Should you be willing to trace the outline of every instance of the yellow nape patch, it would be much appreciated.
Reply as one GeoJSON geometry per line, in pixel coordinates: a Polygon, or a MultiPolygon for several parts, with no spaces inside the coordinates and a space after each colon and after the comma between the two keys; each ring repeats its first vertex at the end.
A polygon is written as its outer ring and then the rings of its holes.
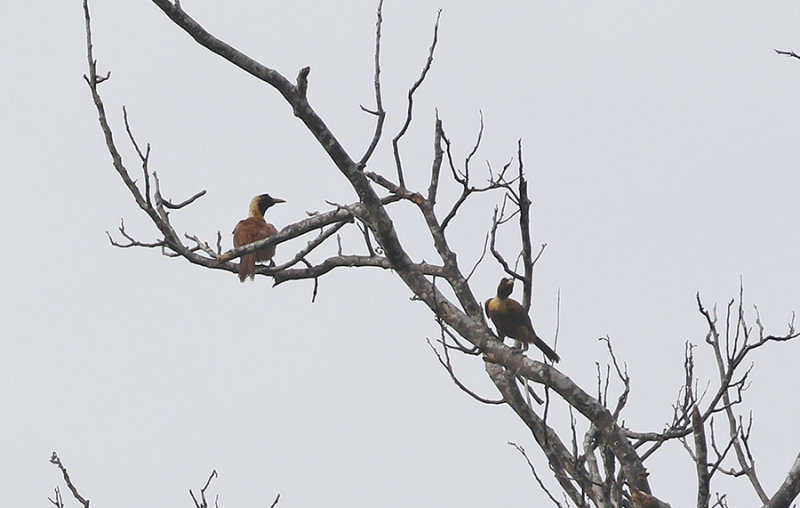
{"type": "Polygon", "coordinates": [[[486,304],[489,313],[504,313],[505,307],[500,299],[496,298],[491,298],[493,299],[488,300],[486,304]]]}
{"type": "Polygon", "coordinates": [[[254,217],[263,217],[263,216],[259,209],[259,200],[260,196],[255,196],[251,201],[249,207],[249,216],[254,217]]]}

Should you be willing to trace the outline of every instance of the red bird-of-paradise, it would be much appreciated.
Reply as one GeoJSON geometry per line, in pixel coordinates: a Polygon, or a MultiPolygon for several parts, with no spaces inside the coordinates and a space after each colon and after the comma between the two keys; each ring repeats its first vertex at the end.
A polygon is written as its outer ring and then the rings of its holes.
{"type": "MultiPolygon", "coordinates": [[[[278,203],[284,203],[284,199],[274,198],[267,194],[260,194],[251,200],[249,208],[249,217],[238,222],[233,231],[233,243],[235,248],[241,247],[276,234],[278,230],[271,224],[265,221],[264,214],[268,208],[278,203]]],[[[248,277],[253,280],[255,273],[255,262],[260,261],[268,261],[272,259],[275,253],[275,246],[270,246],[251,253],[245,254],[240,258],[239,267],[239,278],[242,283],[248,277]]]]}

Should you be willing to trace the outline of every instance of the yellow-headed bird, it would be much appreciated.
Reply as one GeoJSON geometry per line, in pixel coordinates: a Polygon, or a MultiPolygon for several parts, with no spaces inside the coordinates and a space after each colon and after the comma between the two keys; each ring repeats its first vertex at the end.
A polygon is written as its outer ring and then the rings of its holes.
{"type": "Polygon", "coordinates": [[[537,335],[533,328],[530,317],[522,305],[509,297],[513,290],[514,280],[510,278],[502,278],[497,289],[497,296],[485,301],[485,312],[495,325],[498,336],[502,340],[507,336],[521,341],[524,345],[523,350],[527,350],[528,344],[532,343],[538,347],[548,358],[554,362],[560,361],[560,357],[537,335]]]}
{"type": "MultiPolygon", "coordinates": [[[[238,222],[233,231],[233,243],[236,248],[264,239],[277,233],[276,227],[265,221],[264,214],[267,209],[275,204],[286,202],[281,199],[272,197],[268,194],[261,194],[252,199],[249,208],[249,217],[238,222]]],[[[275,245],[241,256],[239,264],[239,278],[242,283],[248,276],[253,280],[255,273],[255,262],[260,261],[266,261],[271,260],[275,253],[275,245]]]]}

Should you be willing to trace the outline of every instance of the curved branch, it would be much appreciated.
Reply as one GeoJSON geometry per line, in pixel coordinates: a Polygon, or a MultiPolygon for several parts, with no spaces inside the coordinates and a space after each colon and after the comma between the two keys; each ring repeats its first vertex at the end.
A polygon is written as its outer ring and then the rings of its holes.
{"type": "Polygon", "coordinates": [[[401,187],[405,187],[405,183],[398,145],[399,141],[406,132],[412,120],[413,104],[413,95],[423,82],[432,65],[434,53],[438,40],[438,34],[439,22],[442,10],[439,8],[434,27],[433,40],[428,53],[428,57],[419,77],[408,91],[407,98],[407,113],[405,121],[402,127],[396,136],[392,139],[393,150],[399,183],[401,187]]]}
{"type": "Polygon", "coordinates": [[[378,144],[382,136],[384,122],[386,114],[383,108],[380,77],[381,31],[383,19],[382,14],[383,0],[380,0],[378,5],[376,17],[377,17],[376,26],[374,64],[374,75],[373,82],[375,91],[376,111],[370,111],[362,106],[362,110],[375,115],[377,119],[374,133],[369,145],[358,164],[363,168],[367,163],[378,144]]]}
{"type": "Polygon", "coordinates": [[[444,343],[444,349],[445,359],[443,359],[441,355],[431,342],[430,339],[426,339],[429,346],[436,356],[440,364],[448,373],[452,381],[464,392],[477,401],[489,405],[497,405],[505,403],[505,399],[493,400],[479,396],[475,392],[468,388],[459,380],[454,371],[449,356],[448,349],[448,345],[444,343]]]}
{"type": "Polygon", "coordinates": [[[51,456],[50,462],[58,467],[61,472],[67,486],[75,499],[85,507],[83,508],[89,508],[90,501],[81,496],[72,481],[68,473],[66,468],[62,463],[56,452],[54,451],[51,456]]]}

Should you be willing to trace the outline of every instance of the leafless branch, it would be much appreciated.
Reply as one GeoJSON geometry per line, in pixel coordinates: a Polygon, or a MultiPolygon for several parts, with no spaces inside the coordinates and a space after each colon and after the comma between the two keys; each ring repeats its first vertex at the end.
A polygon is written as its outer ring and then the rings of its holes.
{"type": "Polygon", "coordinates": [[[392,140],[393,150],[397,172],[399,187],[405,187],[405,182],[399,148],[399,140],[405,135],[412,120],[413,106],[413,97],[416,90],[420,87],[431,67],[433,61],[434,53],[438,40],[439,21],[441,16],[441,9],[439,9],[434,26],[433,40],[430,46],[427,59],[419,77],[408,91],[407,98],[407,109],[405,122],[398,133],[392,140]]]}
{"type": "MultiPolygon", "coordinates": [[[[477,152],[480,146],[482,140],[484,127],[483,115],[481,111],[480,118],[480,124],[475,143],[470,152],[465,159],[463,171],[459,171],[453,166],[451,160],[452,175],[454,180],[461,185],[461,193],[452,206],[448,213],[441,222],[443,231],[450,223],[457,215],[459,211],[471,195],[502,188],[493,182],[486,186],[482,187],[476,187],[471,184],[469,165],[473,157],[477,152]]],[[[443,130],[440,125],[440,133],[443,138],[444,135],[443,130]]]]}
{"type": "MultiPolygon", "coordinates": [[[[68,488],[77,502],[78,501],[85,508],[89,508],[90,502],[89,500],[80,495],[77,489],[73,483],[68,473],[66,468],[62,463],[55,450],[51,455],[50,462],[58,467],[68,488]]],[[[61,501],[60,493],[57,490],[57,500],[61,501]]],[[[88,20],[88,9],[86,15],[88,20]]]]}
{"type": "Polygon", "coordinates": [[[446,370],[457,387],[474,399],[484,404],[495,405],[503,404],[505,402],[503,399],[495,400],[485,398],[478,395],[473,391],[466,387],[456,376],[451,363],[447,347],[443,348],[445,357],[444,360],[439,352],[433,345],[429,339],[426,340],[429,346],[436,356],[439,362],[446,370]]]}
{"type": "Polygon", "coordinates": [[[218,476],[216,470],[212,470],[205,484],[200,490],[200,500],[198,500],[192,490],[193,489],[189,489],[189,493],[195,504],[196,508],[208,508],[208,505],[205,493],[209,486],[212,480],[218,476]]]}
{"type": "Polygon", "coordinates": [[[503,213],[503,208],[496,207],[494,211],[490,233],[490,251],[495,259],[501,266],[506,273],[517,279],[521,279],[524,277],[513,270],[500,252],[496,249],[496,238],[498,227],[502,223],[503,213]]]}
{"type": "Polygon", "coordinates": [[[444,137],[442,123],[437,109],[434,130],[434,156],[432,164],[430,181],[427,199],[433,207],[436,202],[444,151],[442,150],[443,135],[444,137]]]}
{"type": "Polygon", "coordinates": [[[698,483],[697,508],[708,508],[710,500],[710,485],[711,475],[708,469],[707,448],[704,426],[702,418],[698,408],[695,405],[692,412],[692,419],[695,447],[695,459],[698,483]]]}
{"type": "Polygon", "coordinates": [[[473,266],[466,278],[468,280],[470,279],[484,259],[486,254],[489,240],[489,234],[487,233],[485,237],[481,254],[478,259],[473,266]]]}
{"type": "Polygon", "coordinates": [[[306,246],[295,254],[293,258],[273,268],[276,271],[281,271],[293,266],[302,259],[323,243],[330,237],[338,232],[343,227],[348,223],[346,222],[340,222],[333,225],[319,234],[316,238],[308,242],[306,246]]]}
{"type": "Polygon", "coordinates": [[[280,499],[280,494],[277,494],[276,498],[270,506],[270,508],[275,508],[277,505],[280,499]]]}
{"type": "MultiPolygon", "coordinates": [[[[286,269],[276,272],[274,268],[263,266],[256,266],[256,274],[271,275],[274,279],[276,285],[292,280],[296,280],[316,278],[326,274],[335,268],[346,267],[370,267],[386,269],[393,269],[391,262],[386,257],[374,256],[344,255],[327,258],[320,263],[302,268],[286,269]]],[[[442,267],[425,263],[413,263],[412,267],[427,275],[443,276],[442,267]]]]}
{"type": "Polygon", "coordinates": [[[145,189],[145,199],[148,205],[150,205],[150,188],[149,159],[151,151],[151,147],[149,143],[147,143],[145,153],[141,150],[132,132],[128,118],[127,108],[123,105],[123,117],[125,128],[131,143],[139,156],[142,163],[143,174],[145,189]]]}
{"type": "Polygon", "coordinates": [[[547,488],[537,473],[536,469],[527,454],[523,447],[513,442],[508,441],[508,444],[516,449],[525,459],[536,481],[540,488],[550,499],[556,506],[561,507],[562,505],[552,494],[547,488]]]}
{"type": "Polygon", "coordinates": [[[483,112],[479,110],[480,125],[476,140],[471,150],[464,160],[464,169],[461,178],[456,178],[461,184],[469,184],[469,166],[472,159],[478,151],[480,147],[484,132],[484,121],[483,112]]]}
{"type": "Polygon", "coordinates": [[[775,51],[777,54],[791,57],[795,58],[800,59],[800,55],[799,55],[793,51],[790,51],[775,49],[775,51]]]}
{"type": "Polygon", "coordinates": [[[184,236],[188,239],[193,241],[196,245],[196,249],[192,249],[192,251],[200,250],[204,252],[211,257],[216,257],[218,252],[213,249],[208,243],[201,240],[196,236],[186,233],[184,236]]]}
{"type": "Polygon", "coordinates": [[[164,207],[175,210],[183,208],[191,204],[198,199],[206,194],[206,190],[201,190],[195,194],[191,197],[179,203],[175,204],[172,203],[168,200],[162,200],[164,207]]]}
{"type": "Polygon", "coordinates": [[[513,376],[507,370],[488,360],[485,364],[487,372],[504,397],[506,401],[529,428],[540,447],[547,457],[551,468],[564,493],[577,505],[584,506],[582,501],[583,493],[591,492],[591,482],[587,473],[583,466],[573,460],[573,456],[563,444],[553,429],[547,426],[544,422],[529,406],[520,392],[513,376]]]}
{"type": "Polygon", "coordinates": [[[630,391],[630,378],[627,369],[627,364],[621,369],[619,365],[612,347],[610,337],[606,336],[598,339],[606,343],[608,351],[617,375],[624,387],[623,391],[618,398],[617,404],[613,413],[615,420],[618,419],[620,414],[627,402],[630,391]]]}
{"type": "Polygon", "coordinates": [[[166,246],[165,241],[149,242],[142,242],[138,241],[130,235],[127,232],[125,228],[124,219],[120,219],[120,226],[118,230],[123,237],[127,240],[127,243],[121,243],[114,240],[110,233],[106,230],[106,234],[111,244],[116,247],[123,248],[137,247],[150,248],[161,248],[166,246]]]}
{"type": "Polygon", "coordinates": [[[519,232],[522,245],[522,251],[521,256],[522,260],[524,277],[523,292],[523,305],[526,309],[530,309],[533,287],[533,261],[532,257],[530,211],[531,201],[528,194],[528,184],[524,174],[524,167],[522,149],[522,141],[518,140],[517,160],[518,162],[518,193],[519,198],[518,202],[519,212],[519,232]]]}
{"type": "Polygon", "coordinates": [[[784,481],[769,501],[763,506],[766,508],[785,508],[789,506],[793,500],[797,497],[800,492],[800,453],[796,458],[784,481]]]}
{"type": "Polygon", "coordinates": [[[376,124],[373,136],[364,154],[359,161],[359,166],[365,167],[382,137],[383,128],[386,114],[383,108],[382,100],[380,74],[381,70],[380,65],[381,43],[381,32],[383,19],[382,14],[383,0],[379,0],[376,16],[375,50],[374,55],[374,75],[373,82],[375,93],[376,108],[373,112],[362,106],[362,110],[376,116],[376,124]]]}
{"type": "Polygon", "coordinates": [[[48,499],[52,504],[58,508],[64,508],[64,505],[62,497],[60,491],[60,490],[57,485],[54,490],[54,498],[52,498],[48,497],[48,499]]]}

